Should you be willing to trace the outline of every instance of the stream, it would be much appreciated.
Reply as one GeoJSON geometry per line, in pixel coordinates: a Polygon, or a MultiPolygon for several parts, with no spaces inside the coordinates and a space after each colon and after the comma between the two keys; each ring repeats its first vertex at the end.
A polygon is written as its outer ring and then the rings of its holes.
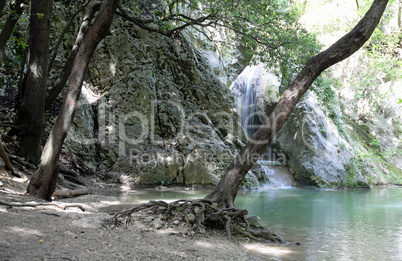
{"type": "MultiPolygon", "coordinates": [[[[293,188],[281,189],[262,189],[258,191],[239,192],[235,203],[238,208],[245,208],[249,210],[249,215],[259,215],[272,231],[291,243],[299,242],[300,245],[266,245],[249,250],[248,260],[402,260],[402,188],[395,187],[393,188],[377,188],[366,190],[345,191],[341,190],[324,190],[293,188]]],[[[203,197],[208,193],[204,191],[159,191],[134,191],[121,194],[118,199],[128,204],[146,202],[150,200],[160,200],[171,201],[181,198],[193,199],[203,197]]]]}

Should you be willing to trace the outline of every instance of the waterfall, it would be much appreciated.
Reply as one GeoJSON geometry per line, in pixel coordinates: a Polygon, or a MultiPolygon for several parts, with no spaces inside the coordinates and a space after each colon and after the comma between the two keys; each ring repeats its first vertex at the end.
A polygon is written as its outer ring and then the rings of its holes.
{"type": "Polygon", "coordinates": [[[265,187],[262,188],[287,188],[292,187],[295,183],[294,177],[292,175],[287,169],[286,167],[280,166],[276,166],[264,165],[265,161],[260,161],[259,163],[264,170],[266,175],[266,177],[269,181],[269,183],[263,186],[265,187]]]}
{"type": "Polygon", "coordinates": [[[232,91],[237,99],[237,110],[241,117],[241,125],[248,139],[250,139],[255,132],[262,123],[260,119],[258,109],[257,98],[260,88],[261,84],[261,80],[258,76],[258,72],[259,68],[256,66],[249,66],[243,71],[232,85],[231,87],[232,91]]]}
{"type": "MultiPolygon", "coordinates": [[[[268,92],[273,93],[278,92],[278,88],[280,84],[276,76],[272,73],[268,73],[262,65],[258,65],[256,66],[247,66],[244,70],[232,84],[231,89],[236,99],[238,113],[241,117],[241,125],[245,133],[248,140],[252,137],[262,123],[265,116],[265,110],[269,101],[273,97],[269,97],[268,92]]],[[[264,169],[266,176],[269,181],[269,187],[288,187],[295,183],[291,174],[287,171],[285,167],[279,166],[283,163],[269,145],[266,150],[257,162],[264,169]],[[279,167],[282,170],[278,171],[279,167]]]]}

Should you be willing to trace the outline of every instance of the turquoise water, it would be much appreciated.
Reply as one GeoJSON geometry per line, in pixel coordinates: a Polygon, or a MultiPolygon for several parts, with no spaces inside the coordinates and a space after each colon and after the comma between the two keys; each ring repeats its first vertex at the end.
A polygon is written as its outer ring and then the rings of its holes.
{"type": "MultiPolygon", "coordinates": [[[[262,218],[272,231],[291,243],[299,242],[301,245],[275,245],[263,246],[250,250],[249,260],[402,260],[402,188],[377,188],[369,190],[345,191],[312,190],[291,188],[292,189],[272,189],[249,192],[240,192],[235,203],[238,208],[245,208],[249,210],[249,215],[257,215],[262,218]]],[[[159,199],[167,201],[182,198],[199,198],[205,196],[208,192],[198,191],[154,191],[145,193],[134,192],[124,196],[127,202],[139,202],[159,199]]]]}
{"type": "Polygon", "coordinates": [[[235,202],[237,207],[249,209],[249,214],[259,216],[267,223],[271,230],[290,242],[300,242],[301,246],[277,246],[277,251],[256,251],[255,260],[264,260],[268,257],[273,257],[279,260],[402,260],[402,188],[378,188],[369,190],[345,191],[331,191],[296,189],[290,189],[284,190],[274,189],[257,192],[241,193],[235,202]]]}

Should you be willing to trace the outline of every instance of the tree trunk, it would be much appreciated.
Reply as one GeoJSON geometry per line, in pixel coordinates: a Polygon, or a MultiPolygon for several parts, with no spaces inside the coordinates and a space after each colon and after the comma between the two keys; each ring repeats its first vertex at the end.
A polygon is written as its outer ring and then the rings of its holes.
{"type": "Polygon", "coordinates": [[[39,162],[41,150],[41,144],[45,126],[45,96],[49,55],[50,22],[53,0],[33,0],[31,4],[29,47],[29,59],[25,83],[23,89],[21,104],[18,115],[18,125],[22,125],[23,131],[20,135],[21,139],[21,145],[19,154],[35,164],[39,162]]]}
{"type": "Polygon", "coordinates": [[[78,52],[79,47],[82,43],[85,36],[87,32],[90,27],[91,22],[95,14],[99,9],[101,3],[94,3],[89,7],[85,13],[82,24],[80,28],[79,32],[73,47],[70,53],[66,63],[64,66],[60,76],[59,76],[54,85],[48,92],[46,99],[45,106],[47,110],[53,102],[58,96],[63,89],[71,73],[75,58],[78,52]]]}
{"type": "Polygon", "coordinates": [[[214,201],[223,206],[234,207],[234,202],[239,188],[243,180],[247,173],[259,157],[281,128],[289,116],[296,104],[313,82],[324,70],[348,57],[357,51],[368,40],[375,29],[387,5],[388,0],[375,0],[369,10],[356,26],[347,34],[330,47],[316,56],[310,59],[296,78],[284,92],[271,114],[267,117],[263,125],[261,126],[228,168],[226,172],[216,187],[206,198],[214,201]]]}
{"type": "MultiPolygon", "coordinates": [[[[16,24],[24,9],[24,6],[26,6],[28,1],[21,0],[17,0],[12,11],[9,16],[1,32],[0,37],[0,66],[2,65],[4,58],[5,49],[7,42],[11,36],[14,28],[16,24]]],[[[1,8],[0,12],[2,12],[6,1],[2,1],[0,8],[1,8]]]]}
{"type": "Polygon", "coordinates": [[[37,170],[32,177],[27,189],[28,193],[33,196],[50,201],[52,195],[55,190],[58,176],[58,163],[59,157],[64,140],[71,125],[73,120],[75,108],[79,98],[84,77],[85,72],[88,66],[90,60],[99,42],[108,34],[115,10],[120,0],[104,0],[101,6],[97,17],[94,23],[87,33],[83,42],[79,48],[70,77],[65,98],[60,112],[53,128],[45,145],[42,155],[40,164],[37,170]]]}

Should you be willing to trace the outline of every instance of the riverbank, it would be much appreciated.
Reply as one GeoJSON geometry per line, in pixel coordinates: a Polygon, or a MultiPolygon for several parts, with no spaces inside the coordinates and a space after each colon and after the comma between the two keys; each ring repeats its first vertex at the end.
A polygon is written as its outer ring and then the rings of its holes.
{"type": "Polygon", "coordinates": [[[49,203],[41,201],[23,194],[27,184],[26,178],[11,177],[5,172],[1,172],[0,181],[0,235],[0,260],[243,260],[247,259],[247,250],[241,244],[227,239],[224,231],[209,231],[204,235],[197,235],[194,239],[179,234],[177,229],[168,229],[158,230],[134,219],[128,228],[120,228],[111,229],[104,226],[104,220],[109,219],[110,215],[99,210],[100,209],[119,204],[117,197],[107,195],[119,193],[126,188],[112,184],[101,183],[87,178],[86,183],[90,186],[91,194],[73,198],[55,200],[53,205],[39,205],[49,203]],[[73,207],[63,210],[56,206],[79,205],[84,211],[77,207],[73,207]],[[39,206],[12,206],[7,205],[25,204],[28,202],[39,206]]]}
{"type": "MultiPolygon", "coordinates": [[[[9,207],[4,205],[0,206],[0,260],[246,260],[246,250],[242,245],[228,240],[223,232],[211,232],[206,235],[198,235],[193,239],[179,235],[175,229],[156,230],[149,227],[140,222],[135,221],[126,229],[122,228],[110,229],[102,226],[104,220],[110,218],[109,214],[97,211],[100,206],[106,206],[111,198],[92,194],[71,199],[60,200],[52,202],[59,205],[73,204],[82,206],[85,210],[75,207],[62,210],[54,206],[20,207],[9,207]]],[[[17,203],[32,202],[33,199],[25,195],[11,194],[0,192],[0,201],[17,203]]]]}

